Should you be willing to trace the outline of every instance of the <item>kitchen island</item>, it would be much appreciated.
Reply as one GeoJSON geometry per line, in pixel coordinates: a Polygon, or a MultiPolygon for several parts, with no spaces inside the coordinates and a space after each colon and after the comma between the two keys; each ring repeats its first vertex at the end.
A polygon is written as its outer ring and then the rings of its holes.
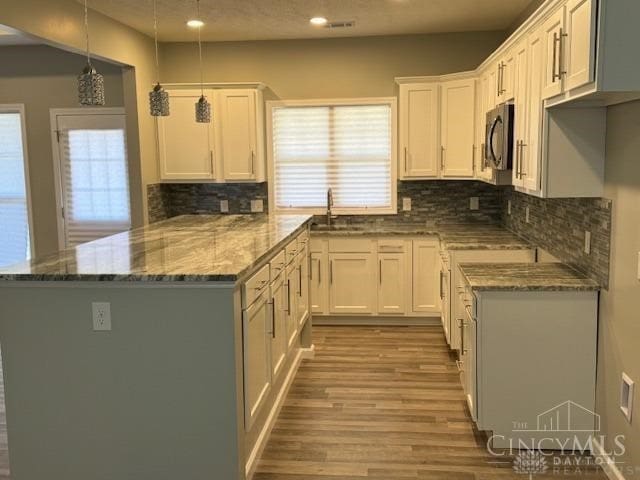
{"type": "Polygon", "coordinates": [[[18,479],[206,479],[210,478],[243,479],[251,472],[289,384],[310,342],[308,279],[308,230],[311,217],[303,215],[182,216],[96,241],[0,271],[0,331],[12,477],[18,479]]]}

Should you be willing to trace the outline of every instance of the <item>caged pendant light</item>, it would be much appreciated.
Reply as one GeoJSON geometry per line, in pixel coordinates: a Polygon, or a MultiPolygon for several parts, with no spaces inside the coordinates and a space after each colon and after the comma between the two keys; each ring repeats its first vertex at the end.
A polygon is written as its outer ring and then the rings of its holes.
{"type": "Polygon", "coordinates": [[[160,84],[159,60],[158,45],[157,14],[157,0],[153,0],[154,29],[155,51],[155,58],[157,83],[153,89],[149,94],[150,110],[150,114],[153,116],[170,116],[169,95],[160,84]]]}
{"type": "Polygon", "coordinates": [[[84,0],[84,21],[86,42],[87,58],[87,63],[81,74],[78,77],[78,92],[80,104],[84,106],[101,106],[105,104],[104,77],[96,71],[91,62],[89,38],[88,13],[88,9],[87,0],[84,0]]]}
{"type": "MultiPolygon", "coordinates": [[[[201,123],[211,123],[211,106],[204,95],[203,67],[202,56],[201,27],[198,27],[198,42],[199,56],[200,74],[201,96],[195,106],[195,112],[196,122],[201,123]]],[[[200,19],[200,0],[197,0],[197,18],[200,19]]]]}

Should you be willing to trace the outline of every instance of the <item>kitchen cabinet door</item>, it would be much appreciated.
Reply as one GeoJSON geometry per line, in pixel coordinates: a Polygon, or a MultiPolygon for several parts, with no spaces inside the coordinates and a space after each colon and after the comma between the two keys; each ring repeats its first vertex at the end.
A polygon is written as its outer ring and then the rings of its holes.
{"type": "Polygon", "coordinates": [[[406,291],[404,287],[407,281],[407,255],[404,253],[378,253],[378,273],[377,278],[378,282],[378,293],[377,297],[378,307],[377,311],[381,314],[385,314],[404,315],[407,310],[406,301],[406,291]]]}
{"type": "Polygon", "coordinates": [[[528,109],[527,86],[529,82],[528,75],[528,61],[527,57],[528,47],[527,40],[516,45],[515,51],[515,84],[514,107],[514,141],[512,182],[514,186],[518,186],[523,187],[522,166],[522,152],[528,141],[527,127],[528,123],[528,109]]]}
{"type": "Polygon", "coordinates": [[[481,77],[478,84],[476,103],[476,120],[475,124],[476,138],[475,143],[476,147],[475,168],[476,178],[486,181],[491,181],[493,177],[493,170],[487,165],[484,157],[485,153],[486,117],[487,113],[492,107],[489,106],[491,93],[487,91],[490,78],[488,74],[484,73],[481,77]]]}
{"type": "Polygon", "coordinates": [[[286,290],[286,309],[285,307],[286,315],[287,349],[291,349],[293,346],[297,337],[298,331],[298,307],[299,275],[296,263],[292,262],[287,268],[285,288],[286,290]]]}
{"type": "Polygon", "coordinates": [[[475,79],[449,81],[442,84],[441,155],[441,169],[443,177],[474,177],[474,151],[475,79]]]}
{"type": "Polygon", "coordinates": [[[563,71],[564,65],[563,58],[563,45],[565,41],[564,35],[566,35],[565,22],[565,8],[561,7],[542,25],[543,45],[542,84],[542,99],[546,99],[560,94],[563,90],[563,71]]]}
{"type": "Polygon", "coordinates": [[[376,306],[376,276],[374,261],[374,255],[370,253],[329,253],[329,297],[331,314],[373,314],[376,306]]]}
{"type": "Polygon", "coordinates": [[[527,57],[527,68],[526,107],[526,129],[523,144],[520,149],[520,178],[522,187],[533,194],[541,189],[540,183],[542,151],[541,141],[543,128],[543,102],[541,93],[542,89],[542,65],[544,54],[544,37],[541,29],[531,33],[528,38],[527,57]]]}
{"type": "Polygon", "coordinates": [[[326,250],[323,252],[316,252],[311,254],[310,275],[310,296],[311,312],[315,314],[324,315],[328,314],[328,262],[326,250]]]}
{"type": "MultiPolygon", "coordinates": [[[[158,152],[160,176],[161,180],[211,180],[215,179],[214,152],[214,132],[213,123],[205,124],[195,122],[195,106],[201,94],[200,90],[170,90],[171,115],[166,117],[157,117],[156,122],[158,138],[158,152]]],[[[204,91],[211,102],[211,91],[204,91]]]]}
{"type": "Polygon", "coordinates": [[[568,0],[566,7],[566,19],[567,27],[566,48],[562,50],[566,55],[564,60],[566,67],[565,89],[570,90],[594,81],[595,71],[595,54],[596,12],[597,0],[568,0]]]}
{"type": "Polygon", "coordinates": [[[498,65],[497,80],[498,78],[498,94],[497,103],[499,104],[510,100],[514,97],[515,75],[515,56],[513,51],[510,51],[501,58],[498,65]]]}
{"type": "Polygon", "coordinates": [[[438,167],[439,145],[438,137],[439,125],[439,85],[435,83],[423,83],[419,84],[404,84],[400,86],[400,131],[399,173],[400,179],[435,178],[438,174],[438,167]]]}
{"type": "Polygon", "coordinates": [[[266,293],[264,293],[249,307],[243,311],[243,354],[245,430],[250,430],[266,398],[271,385],[271,360],[270,356],[271,338],[270,328],[271,322],[270,309],[266,293]]]}
{"type": "Polygon", "coordinates": [[[412,310],[416,313],[440,313],[441,309],[441,300],[439,294],[440,287],[439,284],[440,269],[439,254],[439,243],[437,239],[430,240],[414,240],[412,246],[413,253],[412,264],[412,310]]]}
{"type": "Polygon", "coordinates": [[[281,275],[272,286],[272,298],[270,306],[271,312],[271,325],[270,329],[271,337],[271,375],[274,380],[282,370],[287,352],[286,310],[287,300],[286,296],[287,292],[284,283],[284,275],[281,275]]]}
{"type": "Polygon", "coordinates": [[[220,129],[219,143],[224,175],[224,180],[229,182],[238,181],[262,181],[264,167],[260,164],[263,160],[259,150],[258,137],[257,94],[255,90],[237,89],[239,90],[221,90],[216,92],[220,129]]]}
{"type": "Polygon", "coordinates": [[[303,325],[308,318],[310,313],[309,292],[309,263],[308,250],[305,246],[303,250],[298,256],[296,261],[297,265],[298,278],[297,303],[297,320],[300,329],[303,325]]]}

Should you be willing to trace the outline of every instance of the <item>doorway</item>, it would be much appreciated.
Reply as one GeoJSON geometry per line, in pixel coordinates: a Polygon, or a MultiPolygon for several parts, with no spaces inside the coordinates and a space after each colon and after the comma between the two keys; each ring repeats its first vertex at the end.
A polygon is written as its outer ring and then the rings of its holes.
{"type": "Polygon", "coordinates": [[[68,248],[130,229],[131,217],[126,139],[126,130],[124,108],[103,108],[83,109],[51,109],[51,117],[56,185],[56,199],[58,210],[58,240],[60,248],[68,248]]]}

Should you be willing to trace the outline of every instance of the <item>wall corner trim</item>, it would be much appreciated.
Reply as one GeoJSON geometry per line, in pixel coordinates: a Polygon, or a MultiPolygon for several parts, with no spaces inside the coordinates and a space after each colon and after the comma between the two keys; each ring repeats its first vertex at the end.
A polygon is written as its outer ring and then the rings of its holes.
{"type": "Polygon", "coordinates": [[[593,436],[592,443],[594,450],[592,453],[594,455],[601,458],[603,460],[600,465],[604,472],[607,477],[611,480],[625,480],[624,476],[617,466],[614,459],[609,456],[606,452],[603,445],[593,436]]]}

